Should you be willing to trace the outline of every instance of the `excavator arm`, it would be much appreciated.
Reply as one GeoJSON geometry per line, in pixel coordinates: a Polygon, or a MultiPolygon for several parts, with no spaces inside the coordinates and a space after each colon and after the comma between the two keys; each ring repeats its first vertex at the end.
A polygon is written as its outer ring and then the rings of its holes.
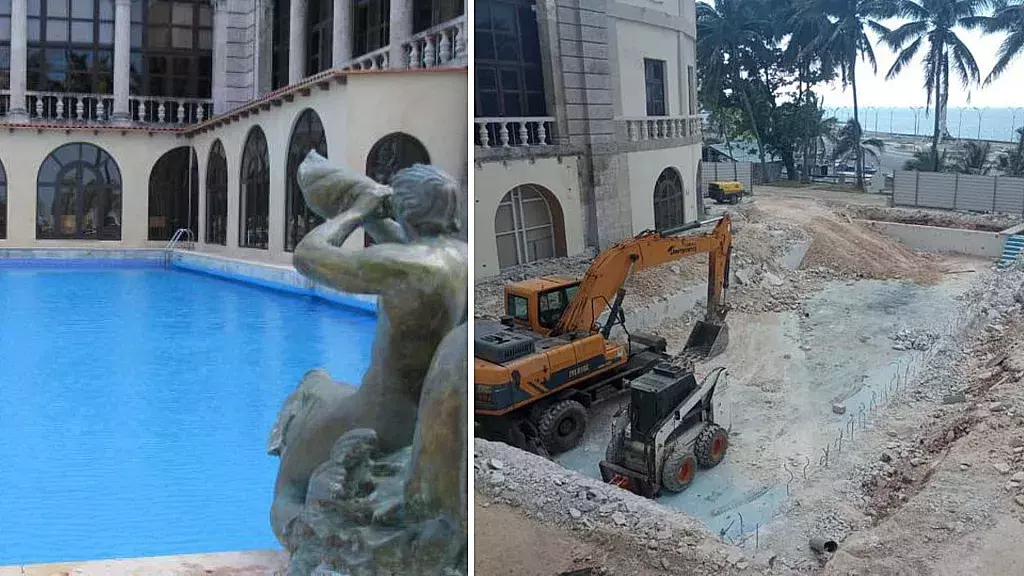
{"type": "Polygon", "coordinates": [[[728,279],[728,264],[731,252],[731,218],[726,215],[719,218],[714,230],[709,234],[694,236],[669,236],[669,234],[695,228],[715,221],[700,222],[663,232],[645,232],[635,237],[620,242],[604,251],[594,260],[580,284],[580,288],[563,313],[551,335],[595,331],[597,319],[612,302],[631,274],[652,267],[675,261],[701,253],[708,253],[708,295],[705,322],[720,323],[725,313],[724,294],[728,279]]]}

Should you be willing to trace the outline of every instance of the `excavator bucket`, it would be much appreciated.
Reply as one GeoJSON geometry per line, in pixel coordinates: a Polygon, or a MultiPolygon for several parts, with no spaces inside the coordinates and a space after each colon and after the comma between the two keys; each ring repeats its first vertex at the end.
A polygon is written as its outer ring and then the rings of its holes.
{"type": "Polygon", "coordinates": [[[723,323],[719,324],[698,319],[690,335],[683,353],[689,356],[703,358],[711,358],[723,352],[728,344],[728,326],[723,323]]]}

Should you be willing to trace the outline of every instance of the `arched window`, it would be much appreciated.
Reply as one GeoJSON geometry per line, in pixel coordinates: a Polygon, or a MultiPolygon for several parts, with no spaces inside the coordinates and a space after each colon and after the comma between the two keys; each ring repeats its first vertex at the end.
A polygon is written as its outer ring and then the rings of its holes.
{"type": "Polygon", "coordinates": [[[66,239],[121,240],[122,197],[122,185],[121,174],[116,163],[108,153],[92,144],[84,143],[71,143],[57,148],[42,162],[37,181],[37,239],[66,239]]]}
{"type": "Polygon", "coordinates": [[[7,177],[2,163],[0,163],[0,239],[6,239],[7,235],[7,177]]]}
{"type": "Polygon", "coordinates": [[[297,177],[298,167],[311,149],[315,149],[321,156],[327,157],[327,143],[323,127],[319,117],[313,110],[307,109],[301,113],[291,135],[288,151],[286,185],[285,251],[292,252],[304,235],[324,221],[322,218],[308,208],[298,184],[297,177]]]}
{"type": "Polygon", "coordinates": [[[194,149],[190,147],[179,147],[168,152],[159,159],[151,171],[149,182],[149,225],[148,240],[153,241],[169,241],[178,229],[186,228],[198,235],[198,191],[199,187],[197,159],[194,149]]]}
{"type": "MultiPolygon", "coordinates": [[[[312,75],[331,68],[332,64],[333,8],[334,0],[308,0],[307,24],[306,75],[312,75]]],[[[345,3],[347,10],[349,5],[345,3]]]]}
{"type": "MultiPolygon", "coordinates": [[[[368,154],[365,173],[380,184],[389,184],[393,175],[400,170],[416,164],[429,164],[430,160],[428,152],[419,140],[407,134],[397,132],[386,135],[375,143],[368,154]]],[[[363,245],[368,246],[373,244],[372,238],[367,234],[363,245]]]]}
{"type": "Polygon", "coordinates": [[[686,220],[684,211],[685,195],[680,175],[674,168],[666,168],[660,175],[656,183],[654,194],[654,207],[655,229],[664,230],[684,224],[686,220]]]}
{"type": "Polygon", "coordinates": [[[504,196],[499,204],[495,217],[495,232],[500,269],[557,256],[565,256],[564,232],[561,209],[553,195],[542,187],[530,184],[524,184],[514,188],[504,196]]]}
{"type": "Polygon", "coordinates": [[[250,130],[244,146],[241,164],[240,181],[240,208],[239,247],[268,249],[269,209],[269,162],[266,138],[260,127],[256,126],[250,130]]]}
{"type": "Polygon", "coordinates": [[[218,138],[210,149],[206,175],[206,225],[205,242],[209,244],[226,245],[228,209],[228,176],[226,155],[221,142],[218,138]]]}

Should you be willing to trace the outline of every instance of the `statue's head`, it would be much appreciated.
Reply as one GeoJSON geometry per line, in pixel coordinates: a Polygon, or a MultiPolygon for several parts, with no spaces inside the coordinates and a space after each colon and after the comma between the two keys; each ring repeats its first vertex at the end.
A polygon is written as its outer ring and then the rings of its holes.
{"type": "Polygon", "coordinates": [[[458,184],[451,176],[434,166],[430,165],[417,164],[394,173],[391,181],[392,201],[395,218],[404,228],[409,238],[453,235],[458,233],[461,228],[459,213],[458,184]]]}

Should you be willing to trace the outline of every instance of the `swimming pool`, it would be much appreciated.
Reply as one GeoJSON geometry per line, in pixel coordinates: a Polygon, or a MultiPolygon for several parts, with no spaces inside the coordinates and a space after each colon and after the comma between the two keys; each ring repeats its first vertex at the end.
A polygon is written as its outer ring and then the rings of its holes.
{"type": "Polygon", "coordinates": [[[270,548],[279,548],[268,524],[277,459],[265,455],[266,440],[283,400],[309,368],[326,367],[334,377],[357,384],[369,361],[375,317],[316,299],[144,263],[101,266],[0,266],[0,523],[0,565],[270,548]]]}

